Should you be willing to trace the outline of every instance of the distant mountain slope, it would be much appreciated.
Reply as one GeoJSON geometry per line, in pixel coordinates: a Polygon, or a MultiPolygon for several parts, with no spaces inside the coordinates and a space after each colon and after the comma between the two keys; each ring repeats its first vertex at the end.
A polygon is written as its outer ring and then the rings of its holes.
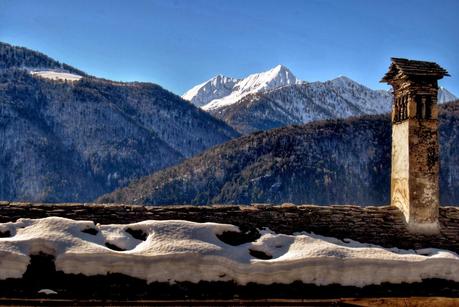
{"type": "MultiPolygon", "coordinates": [[[[132,180],[177,163],[210,147],[238,136],[234,130],[188,102],[156,85],[147,83],[121,83],[84,76],[78,81],[56,81],[29,74],[30,64],[22,65],[23,61],[10,61],[6,63],[19,63],[20,67],[0,68],[0,199],[39,201],[86,201],[125,185],[132,180]]],[[[33,51],[26,52],[20,47],[20,54],[27,53],[27,63],[39,63],[40,70],[55,69],[54,62],[39,54],[39,59],[33,60],[33,51]]],[[[75,75],[79,72],[71,69],[66,71],[75,75]]]]}
{"type": "Polygon", "coordinates": [[[53,59],[42,53],[22,47],[14,46],[1,42],[0,43],[0,69],[12,68],[41,69],[62,70],[82,76],[87,76],[86,73],[79,70],[64,63],[61,63],[53,59]]]}
{"type": "MultiPolygon", "coordinates": [[[[294,124],[303,124],[315,120],[345,118],[352,116],[382,114],[390,111],[391,107],[392,96],[388,91],[372,90],[346,77],[341,77],[330,81],[298,84],[276,88],[268,91],[247,95],[236,103],[214,110],[210,110],[209,112],[244,134],[276,128],[294,124]]],[[[443,103],[456,97],[445,89],[439,89],[439,102],[443,103]]]]}
{"type": "MultiPolygon", "coordinates": [[[[114,192],[99,198],[98,202],[111,202],[151,204],[200,204],[219,203],[246,204],[256,202],[281,203],[286,202],[324,204],[343,204],[380,205],[389,203],[391,124],[387,115],[378,115],[347,119],[315,122],[300,126],[291,126],[254,134],[233,140],[213,148],[176,166],[155,173],[114,192]]],[[[459,204],[459,101],[441,106],[440,129],[441,159],[441,204],[459,204]]]]}
{"type": "Polygon", "coordinates": [[[373,91],[349,79],[342,77],[331,81],[308,83],[282,87],[265,92],[246,96],[237,103],[211,112],[214,116],[223,120],[241,132],[247,134],[257,131],[270,129],[295,124],[301,124],[316,120],[342,118],[358,115],[384,113],[389,111],[391,95],[384,91],[373,91]]]}
{"type": "MultiPolygon", "coordinates": [[[[203,84],[197,86],[185,94],[184,98],[199,106],[244,134],[295,124],[302,124],[315,120],[341,118],[366,114],[382,114],[390,111],[392,96],[388,91],[370,89],[344,76],[329,81],[308,83],[297,79],[286,67],[280,65],[266,72],[252,75],[244,79],[236,80],[225,77],[214,78],[203,84]],[[219,83],[218,80],[233,80],[229,83],[219,83]],[[224,92],[220,89],[224,87],[224,92]]],[[[438,96],[440,103],[458,99],[445,89],[441,88],[438,96]]]]}

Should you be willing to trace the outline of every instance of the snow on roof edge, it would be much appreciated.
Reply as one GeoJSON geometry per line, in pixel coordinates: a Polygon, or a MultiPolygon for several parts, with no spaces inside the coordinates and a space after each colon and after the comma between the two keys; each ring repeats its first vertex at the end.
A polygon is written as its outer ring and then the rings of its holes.
{"type": "Polygon", "coordinates": [[[261,284],[282,283],[286,284],[298,281],[319,285],[336,284],[358,286],[384,283],[418,282],[428,278],[436,278],[459,281],[459,255],[449,251],[436,249],[411,250],[387,249],[373,245],[352,241],[344,242],[337,239],[305,233],[286,235],[263,231],[257,241],[234,246],[222,242],[216,235],[226,231],[238,231],[235,225],[211,223],[199,223],[184,221],[144,221],[139,223],[120,225],[95,225],[90,221],[78,221],[56,217],[39,219],[20,219],[16,222],[0,224],[0,231],[9,231],[12,236],[0,239],[0,279],[20,278],[24,273],[32,255],[42,251],[55,257],[56,269],[68,273],[81,273],[85,275],[104,275],[108,273],[119,273],[153,282],[204,281],[227,281],[232,280],[241,285],[251,282],[261,284]],[[147,233],[145,241],[136,239],[125,230],[129,228],[147,233]],[[250,250],[258,251],[272,257],[269,261],[252,256],[250,250]],[[92,234],[82,231],[86,229],[93,229],[92,234]],[[113,250],[113,245],[125,251],[113,250]]]}

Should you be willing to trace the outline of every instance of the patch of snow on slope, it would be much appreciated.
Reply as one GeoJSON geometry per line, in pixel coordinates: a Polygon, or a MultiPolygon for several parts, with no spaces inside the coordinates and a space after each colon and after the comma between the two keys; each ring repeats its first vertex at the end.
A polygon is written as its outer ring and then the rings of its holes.
{"type": "Polygon", "coordinates": [[[77,221],[56,217],[40,219],[20,219],[16,222],[0,224],[0,231],[10,231],[12,237],[0,238],[0,279],[20,278],[26,270],[31,255],[43,252],[55,256],[56,269],[68,273],[92,275],[119,273],[153,282],[202,281],[234,281],[242,285],[252,282],[260,284],[303,282],[319,285],[334,284],[361,286],[384,283],[418,282],[423,279],[436,278],[459,281],[459,256],[452,252],[435,249],[424,249],[418,252],[411,250],[388,249],[352,241],[344,242],[337,239],[304,233],[293,235],[285,235],[264,231],[257,241],[236,246],[227,245],[216,236],[226,231],[238,231],[237,226],[212,223],[197,223],[185,221],[145,221],[138,223],[122,225],[96,225],[89,221],[77,221]],[[128,228],[142,231],[148,235],[145,241],[136,239],[126,232],[128,228]],[[249,254],[250,249],[273,256],[270,260],[257,259],[249,254]],[[126,251],[117,251],[105,246],[109,243],[126,251]],[[91,227],[93,235],[82,231],[91,227]]]}
{"type": "Polygon", "coordinates": [[[242,98],[250,94],[257,93],[269,90],[288,85],[297,84],[301,82],[293,75],[289,69],[282,65],[278,65],[272,69],[265,72],[253,74],[237,82],[234,86],[230,94],[221,98],[214,99],[203,106],[202,109],[207,110],[211,110],[216,109],[233,104],[240,100],[242,98]]]}
{"type": "Polygon", "coordinates": [[[30,71],[30,72],[33,76],[37,76],[48,79],[62,81],[76,81],[81,80],[82,76],[70,73],[48,70],[45,70],[41,71],[30,71]]]}

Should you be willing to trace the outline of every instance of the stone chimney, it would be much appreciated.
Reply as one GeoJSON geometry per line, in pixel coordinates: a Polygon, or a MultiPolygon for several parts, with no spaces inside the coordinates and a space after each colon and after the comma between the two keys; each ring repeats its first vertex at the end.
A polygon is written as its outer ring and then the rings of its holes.
{"type": "Polygon", "coordinates": [[[394,98],[392,108],[392,151],[391,186],[391,205],[398,207],[403,213],[410,232],[429,234],[439,233],[438,215],[439,207],[439,154],[438,131],[438,111],[437,100],[438,86],[437,81],[445,76],[449,76],[448,72],[435,63],[397,58],[393,58],[389,70],[381,81],[390,84],[393,88],[394,98]]]}

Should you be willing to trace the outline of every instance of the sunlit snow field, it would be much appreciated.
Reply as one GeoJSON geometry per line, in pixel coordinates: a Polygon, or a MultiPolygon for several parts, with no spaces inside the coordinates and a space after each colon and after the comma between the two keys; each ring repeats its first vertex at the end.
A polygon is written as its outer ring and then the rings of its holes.
{"type": "Polygon", "coordinates": [[[82,76],[70,73],[65,72],[61,72],[49,70],[45,70],[43,71],[30,71],[30,73],[34,76],[38,76],[44,78],[53,80],[68,81],[76,81],[81,80],[82,76]]]}

